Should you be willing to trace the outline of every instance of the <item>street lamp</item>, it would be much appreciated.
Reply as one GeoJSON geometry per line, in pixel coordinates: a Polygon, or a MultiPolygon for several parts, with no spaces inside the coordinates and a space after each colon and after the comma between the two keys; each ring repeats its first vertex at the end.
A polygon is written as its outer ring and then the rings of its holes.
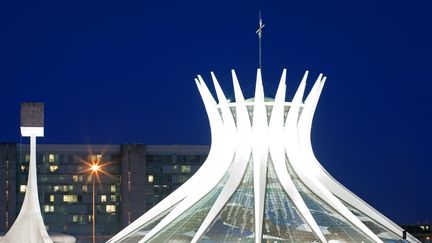
{"type": "Polygon", "coordinates": [[[101,166],[96,163],[92,163],[90,167],[92,179],[92,239],[93,243],[95,243],[95,175],[94,177],[95,173],[97,175],[101,168],[101,166]]]}

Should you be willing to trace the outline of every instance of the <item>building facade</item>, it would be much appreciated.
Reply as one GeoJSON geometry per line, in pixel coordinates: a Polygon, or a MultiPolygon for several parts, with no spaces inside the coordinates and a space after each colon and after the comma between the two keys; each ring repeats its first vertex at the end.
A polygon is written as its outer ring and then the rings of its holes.
{"type": "MultiPolygon", "coordinates": [[[[190,177],[196,171],[206,158],[208,151],[208,146],[193,145],[155,145],[133,144],[109,145],[77,145],[55,144],[40,144],[37,148],[37,162],[39,197],[44,222],[49,232],[65,233],[77,237],[78,242],[86,242],[90,239],[92,232],[92,179],[96,180],[95,194],[96,214],[96,232],[98,240],[105,241],[137,218],[169,194],[190,177]],[[97,161],[102,165],[102,170],[95,179],[90,175],[89,164],[97,161]]],[[[28,144],[0,143],[0,198],[4,203],[0,204],[0,231],[5,232],[11,227],[21,207],[25,194],[30,156],[28,144]]]]}
{"type": "Polygon", "coordinates": [[[421,241],[421,242],[426,243],[432,243],[432,224],[428,222],[427,223],[419,224],[421,223],[406,225],[401,225],[401,227],[421,241]]]}

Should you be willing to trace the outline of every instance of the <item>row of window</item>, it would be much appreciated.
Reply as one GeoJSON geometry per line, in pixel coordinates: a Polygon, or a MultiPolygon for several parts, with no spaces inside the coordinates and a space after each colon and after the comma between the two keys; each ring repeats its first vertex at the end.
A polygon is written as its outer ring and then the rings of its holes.
{"type": "MultiPolygon", "coordinates": [[[[44,205],[44,212],[47,213],[54,213],[55,211],[55,205],[44,205]]],[[[105,205],[105,212],[110,213],[115,213],[116,211],[116,205],[105,205]]],[[[75,220],[74,222],[76,222],[75,220]]]]}
{"type": "MultiPolygon", "coordinates": [[[[53,187],[53,191],[56,192],[72,192],[74,189],[74,185],[54,185],[53,187]]],[[[18,190],[22,193],[25,193],[27,188],[27,185],[20,185],[20,189],[18,190]]],[[[111,185],[110,188],[110,192],[114,193],[118,190],[117,189],[116,185],[111,185]]],[[[82,192],[88,192],[88,185],[82,185],[82,192]]]]}
{"type": "MultiPolygon", "coordinates": [[[[172,183],[177,184],[181,184],[187,181],[191,176],[189,175],[173,175],[171,181],[172,183]]],[[[153,175],[148,175],[147,178],[147,182],[150,184],[155,182],[155,176],[153,175]]]]}
{"type": "MultiPolygon", "coordinates": [[[[77,177],[75,182],[83,181],[87,178],[90,178],[90,174],[88,165],[74,165],[70,164],[64,165],[60,164],[60,165],[55,164],[53,165],[48,165],[46,166],[42,165],[38,166],[37,170],[41,178],[45,178],[48,176],[52,176],[56,175],[57,176],[74,174],[83,175],[82,179],[77,177]]],[[[112,164],[108,165],[109,164],[103,164],[104,168],[103,171],[110,175],[117,176],[121,174],[120,168],[119,164],[112,164]]],[[[29,169],[29,164],[21,164],[18,169],[19,174],[26,175],[29,169]]]]}
{"type": "MultiPolygon", "coordinates": [[[[187,162],[192,163],[196,163],[203,162],[207,156],[205,155],[177,155],[176,159],[178,163],[185,163],[187,162]]],[[[147,161],[152,162],[161,163],[172,162],[172,155],[147,155],[147,161]]],[[[49,163],[54,163],[59,162],[59,154],[55,154],[51,153],[47,155],[49,156],[43,155],[42,159],[44,163],[45,162],[47,157],[49,163]]],[[[87,162],[92,163],[99,162],[102,158],[102,154],[98,154],[94,155],[88,155],[87,158],[87,162]]],[[[25,154],[24,162],[29,162],[30,160],[30,154],[25,154]]]]}
{"type": "MultiPolygon", "coordinates": [[[[190,173],[191,171],[191,166],[187,165],[183,165],[179,166],[178,165],[174,165],[170,167],[171,172],[172,171],[178,171],[176,170],[180,169],[180,172],[185,173],[190,173]]],[[[147,182],[149,183],[153,183],[155,178],[155,176],[153,175],[148,175],[147,178],[147,182]]],[[[184,176],[188,178],[190,177],[186,176],[184,176]]],[[[186,180],[182,181],[183,182],[186,180]]]]}
{"type": "MultiPolygon", "coordinates": [[[[77,203],[78,201],[78,195],[63,195],[63,202],[68,203],[77,203]]],[[[109,197],[110,198],[110,202],[116,202],[116,195],[99,195],[100,199],[100,202],[104,203],[107,202],[107,198],[109,197]]],[[[54,203],[55,201],[55,195],[49,195],[49,202],[54,203]]]]}
{"type": "MultiPolygon", "coordinates": [[[[63,202],[68,203],[74,203],[78,202],[78,195],[63,195],[63,202]]],[[[100,199],[100,202],[105,203],[103,202],[107,202],[107,197],[109,196],[111,202],[116,202],[116,195],[99,195],[100,199]]],[[[55,195],[49,195],[49,202],[55,202],[55,195]]],[[[21,187],[20,187],[23,193],[26,189],[26,185],[21,185],[21,187]]]]}
{"type": "MultiPolygon", "coordinates": [[[[94,163],[101,161],[102,157],[101,153],[96,155],[88,155],[87,158],[87,162],[94,163]]],[[[48,162],[51,163],[59,162],[59,155],[57,154],[53,154],[49,153],[47,157],[48,157],[48,162]]],[[[29,162],[30,160],[30,154],[25,154],[24,160],[25,162],[29,162]]],[[[43,162],[45,162],[46,157],[47,156],[43,155],[43,162]]]]}

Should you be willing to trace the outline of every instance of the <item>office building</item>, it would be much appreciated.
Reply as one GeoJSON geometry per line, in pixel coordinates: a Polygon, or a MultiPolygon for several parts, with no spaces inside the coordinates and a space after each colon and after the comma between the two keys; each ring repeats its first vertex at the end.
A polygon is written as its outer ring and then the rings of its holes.
{"type": "Polygon", "coordinates": [[[409,233],[424,243],[432,243],[432,224],[430,223],[422,223],[424,224],[417,223],[419,224],[402,225],[401,227],[409,233]]]}
{"type": "MultiPolygon", "coordinates": [[[[209,146],[193,145],[151,145],[137,144],[103,145],[45,144],[39,144],[36,155],[40,207],[42,212],[43,220],[49,233],[53,232],[69,234],[75,236],[79,242],[87,242],[91,239],[92,227],[92,179],[89,169],[89,163],[100,162],[102,171],[98,175],[95,191],[96,207],[96,234],[98,241],[104,242],[156,204],[184,182],[198,169],[207,156],[209,146]]],[[[22,205],[26,188],[30,157],[29,144],[0,143],[0,198],[4,203],[0,204],[0,231],[5,232],[11,227],[22,205]]]]}

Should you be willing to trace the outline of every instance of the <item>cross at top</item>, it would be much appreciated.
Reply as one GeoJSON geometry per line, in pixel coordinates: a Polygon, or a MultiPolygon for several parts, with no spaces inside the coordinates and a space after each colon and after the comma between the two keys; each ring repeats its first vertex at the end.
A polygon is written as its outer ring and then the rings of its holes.
{"type": "Polygon", "coordinates": [[[261,17],[261,12],[260,14],[259,23],[259,27],[256,32],[257,33],[259,38],[263,37],[262,36],[262,31],[265,25],[263,23],[261,17]]]}
{"type": "Polygon", "coordinates": [[[259,40],[259,67],[261,70],[261,46],[262,32],[265,25],[263,24],[261,16],[261,10],[259,13],[259,26],[257,31],[255,32],[258,34],[259,40]]]}

